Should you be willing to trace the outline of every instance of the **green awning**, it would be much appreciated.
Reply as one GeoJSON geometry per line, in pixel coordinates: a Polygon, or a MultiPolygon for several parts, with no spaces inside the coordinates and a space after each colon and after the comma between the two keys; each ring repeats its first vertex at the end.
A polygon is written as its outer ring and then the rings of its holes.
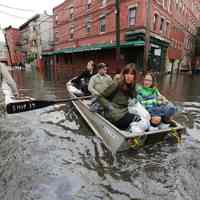
{"type": "Polygon", "coordinates": [[[77,48],[67,48],[63,49],[63,53],[75,53],[82,52],[93,51],[105,49],[110,49],[114,47],[116,45],[110,44],[104,43],[106,44],[100,44],[92,45],[88,46],[90,45],[85,46],[81,46],[77,48]]]}
{"type": "Polygon", "coordinates": [[[136,40],[138,41],[128,41],[120,45],[122,48],[131,47],[145,46],[144,45],[144,41],[140,40],[136,40]]]}
{"type": "Polygon", "coordinates": [[[65,54],[70,53],[75,53],[82,52],[93,51],[105,49],[110,49],[115,47],[115,44],[112,44],[107,43],[103,44],[99,44],[93,45],[81,46],[77,48],[64,48],[64,49],[51,52],[47,52],[43,53],[44,56],[53,55],[65,54]]]}
{"type": "MultiPolygon", "coordinates": [[[[63,48],[65,49],[50,52],[46,52],[42,54],[45,56],[58,55],[62,54],[73,53],[86,52],[91,51],[95,51],[105,49],[111,49],[116,47],[116,45],[114,44],[108,43],[104,43],[106,44],[97,44],[93,45],[81,46],[77,48],[63,48]]],[[[138,41],[131,41],[123,43],[119,46],[122,48],[125,48],[133,46],[142,46],[144,45],[144,41],[140,41],[140,40],[138,41]]]]}

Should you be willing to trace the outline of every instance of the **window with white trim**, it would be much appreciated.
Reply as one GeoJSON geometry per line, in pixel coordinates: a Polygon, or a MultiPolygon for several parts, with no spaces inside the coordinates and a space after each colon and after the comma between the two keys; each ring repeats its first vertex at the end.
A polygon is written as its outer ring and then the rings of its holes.
{"type": "Polygon", "coordinates": [[[92,0],[87,0],[86,8],[87,10],[91,9],[92,0]]]}
{"type": "Polygon", "coordinates": [[[103,16],[100,16],[99,21],[99,32],[102,33],[106,32],[106,19],[105,15],[101,15],[103,16]]]}
{"type": "Polygon", "coordinates": [[[163,0],[163,7],[167,9],[168,7],[168,0],[163,0]]]}
{"type": "Polygon", "coordinates": [[[85,28],[87,33],[89,33],[91,30],[91,17],[89,15],[86,19],[85,28]]]}
{"type": "Polygon", "coordinates": [[[169,36],[170,30],[170,23],[168,22],[166,22],[166,36],[169,36]]]}
{"type": "Polygon", "coordinates": [[[163,0],[157,0],[158,4],[163,5],[163,0]]]}
{"type": "Polygon", "coordinates": [[[182,10],[183,4],[182,0],[179,0],[179,6],[180,12],[182,10]]]}
{"type": "Polygon", "coordinates": [[[107,3],[107,0],[100,0],[101,6],[101,7],[105,7],[107,3]]]}
{"type": "Polygon", "coordinates": [[[178,9],[179,4],[179,0],[176,0],[176,9],[178,9]]]}
{"type": "Polygon", "coordinates": [[[169,0],[168,3],[168,12],[171,12],[172,10],[172,0],[169,0]]]}
{"type": "Polygon", "coordinates": [[[73,6],[69,8],[69,15],[70,19],[73,19],[74,17],[74,7],[73,6]]]}
{"type": "Polygon", "coordinates": [[[75,27],[71,26],[69,31],[69,35],[71,40],[74,39],[74,28],[75,27]]]}
{"type": "Polygon", "coordinates": [[[153,30],[157,30],[157,28],[159,16],[156,12],[154,15],[153,22],[153,30]]]}
{"type": "Polygon", "coordinates": [[[134,7],[130,7],[128,10],[128,26],[131,27],[129,26],[134,26],[136,23],[136,15],[137,7],[136,6],[134,7]]]}
{"type": "Polygon", "coordinates": [[[160,25],[160,32],[163,32],[164,28],[164,18],[161,18],[160,25]]]}
{"type": "Polygon", "coordinates": [[[183,4],[182,11],[183,16],[185,12],[185,4],[183,4]]]}

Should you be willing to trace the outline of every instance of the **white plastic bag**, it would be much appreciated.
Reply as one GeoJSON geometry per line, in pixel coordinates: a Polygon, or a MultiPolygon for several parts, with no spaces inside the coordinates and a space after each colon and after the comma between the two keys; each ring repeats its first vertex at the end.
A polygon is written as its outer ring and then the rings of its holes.
{"type": "Polygon", "coordinates": [[[129,100],[129,104],[128,107],[129,113],[135,114],[139,115],[142,119],[149,121],[150,121],[151,117],[149,113],[145,108],[144,106],[139,103],[138,101],[136,104],[134,99],[130,99],[132,100],[129,100]]]}
{"type": "Polygon", "coordinates": [[[80,90],[71,85],[68,85],[68,90],[74,94],[77,95],[83,95],[83,92],[80,90]]]}
{"type": "Polygon", "coordinates": [[[129,129],[129,131],[133,133],[137,133],[137,134],[139,133],[144,134],[142,133],[148,130],[149,130],[150,126],[150,121],[145,119],[141,118],[141,120],[137,122],[131,122],[129,129]]]}
{"type": "Polygon", "coordinates": [[[130,125],[130,131],[134,133],[140,133],[142,134],[143,132],[148,130],[150,126],[150,121],[151,117],[148,111],[138,102],[137,103],[135,99],[131,99],[130,98],[128,107],[129,113],[136,114],[140,116],[141,120],[137,122],[133,121],[130,125]]]}

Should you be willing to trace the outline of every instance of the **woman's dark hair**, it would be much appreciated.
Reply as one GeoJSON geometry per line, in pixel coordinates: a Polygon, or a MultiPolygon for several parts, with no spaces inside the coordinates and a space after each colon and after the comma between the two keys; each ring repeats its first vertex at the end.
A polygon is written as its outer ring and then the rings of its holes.
{"type": "Polygon", "coordinates": [[[137,77],[136,65],[134,63],[130,63],[128,64],[121,70],[120,77],[119,86],[125,94],[131,97],[132,97],[133,91],[134,90],[137,77]],[[129,85],[126,83],[125,79],[125,75],[128,74],[130,73],[134,75],[134,80],[133,84],[129,85]]]}
{"type": "Polygon", "coordinates": [[[155,75],[150,71],[143,71],[142,76],[142,81],[144,81],[145,76],[150,75],[152,78],[152,86],[150,87],[154,88],[152,87],[157,87],[157,81],[155,75]]]}

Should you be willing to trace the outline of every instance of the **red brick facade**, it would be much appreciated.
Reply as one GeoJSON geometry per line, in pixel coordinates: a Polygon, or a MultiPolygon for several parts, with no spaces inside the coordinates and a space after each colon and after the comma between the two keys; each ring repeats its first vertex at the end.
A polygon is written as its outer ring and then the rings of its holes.
{"type": "MultiPolygon", "coordinates": [[[[61,50],[65,48],[78,48],[82,46],[100,44],[115,44],[116,39],[115,32],[115,0],[107,1],[106,5],[102,6],[99,0],[92,0],[90,5],[87,4],[87,1],[83,0],[75,0],[73,1],[66,1],[54,8],[53,12],[54,14],[54,37],[55,45],[54,50],[56,51],[61,50]],[[105,32],[100,32],[100,20],[101,16],[105,16],[105,24],[106,28],[105,32]],[[88,33],[86,27],[86,21],[90,19],[91,29],[88,33]],[[70,16],[70,8],[73,8],[73,16],[70,16]],[[71,28],[73,33],[73,38],[70,38],[71,28]]],[[[57,55],[54,59],[54,63],[59,67],[65,67],[74,71],[78,73],[80,71],[80,67],[84,67],[89,60],[92,59],[96,62],[104,62],[111,66],[110,70],[114,72],[119,67],[117,62],[116,64],[115,54],[115,50],[113,49],[111,50],[105,50],[82,53],[73,54],[57,55]]],[[[145,20],[145,0],[125,0],[121,1],[120,12],[121,10],[120,23],[120,28],[121,32],[120,37],[121,43],[125,43],[125,33],[130,29],[140,29],[144,28],[145,20]],[[128,14],[127,9],[133,7],[137,7],[136,17],[136,21],[134,26],[128,26],[128,14]]]]}
{"type": "MultiPolygon", "coordinates": [[[[85,52],[74,53],[66,52],[62,49],[69,48],[78,48],[98,44],[115,44],[115,0],[100,1],[98,0],[65,0],[63,3],[53,9],[54,17],[54,38],[55,44],[54,48],[55,54],[46,57],[46,62],[52,63],[59,67],[64,67],[72,71],[78,72],[82,66],[85,66],[88,60],[92,59],[96,62],[104,62],[108,63],[113,71],[118,68],[119,63],[116,64],[115,49],[103,50],[105,49],[85,52]],[[108,2],[104,5],[100,4],[103,2],[108,2]],[[103,24],[100,28],[100,20],[103,24]],[[102,19],[105,18],[105,23],[102,19]],[[102,32],[99,30],[102,28],[102,32]]],[[[195,1],[199,4],[198,0],[185,1],[173,0],[152,0],[151,15],[151,37],[150,64],[159,70],[164,68],[166,61],[169,63],[176,61],[188,63],[191,58],[190,53],[193,47],[192,36],[197,31],[195,30],[199,22],[200,16],[195,6],[195,1]]],[[[124,0],[120,2],[120,36],[121,44],[132,41],[145,40],[145,36],[147,9],[146,0],[124,0]]],[[[121,48],[122,59],[124,57],[124,63],[131,62],[135,62],[139,65],[143,65],[143,55],[144,47],[129,46],[129,48],[121,48]]]]}
{"type": "Polygon", "coordinates": [[[19,33],[18,29],[14,28],[10,26],[11,27],[6,28],[5,31],[5,36],[6,42],[8,46],[8,64],[14,66],[12,65],[16,65],[20,63],[21,61],[21,54],[19,50],[19,45],[20,31],[19,33]]]}
{"type": "MultiPolygon", "coordinates": [[[[55,8],[54,9],[54,24],[55,32],[54,30],[55,46],[55,50],[64,48],[69,47],[78,47],[82,45],[101,43],[113,43],[115,40],[115,0],[109,0],[105,7],[102,7],[99,0],[92,0],[90,9],[86,9],[87,5],[85,0],[77,0],[75,1],[66,1],[62,4],[55,8]],[[106,29],[105,33],[99,33],[99,19],[101,15],[106,15],[106,29]],[[86,31],[85,24],[88,16],[91,20],[91,31],[87,33],[86,31]],[[70,39],[70,28],[74,26],[74,39],[70,39]],[[74,16],[70,19],[70,7],[73,7],[74,11],[74,16]]],[[[136,19],[137,19],[134,28],[144,27],[144,23],[145,17],[144,15],[145,11],[145,3],[144,5],[145,0],[125,0],[121,2],[121,16],[120,20],[121,26],[121,41],[125,40],[124,34],[128,27],[128,14],[127,10],[129,6],[136,6],[138,7],[136,19]]]]}
{"type": "MultiPolygon", "coordinates": [[[[173,61],[177,60],[183,64],[187,64],[191,61],[191,57],[189,56],[191,52],[194,47],[194,41],[192,36],[196,34],[196,27],[199,26],[199,21],[200,17],[199,12],[195,6],[195,3],[200,4],[198,0],[183,1],[167,0],[154,0],[153,9],[153,18],[156,14],[158,17],[158,23],[156,33],[161,35],[165,34],[165,38],[167,36],[170,41],[170,45],[168,51],[167,58],[168,56],[169,61],[173,61]],[[165,19],[164,20],[164,27],[165,31],[161,32],[160,29],[161,18],[165,19]],[[168,23],[168,27],[167,29],[166,23],[168,23]]],[[[154,32],[153,23],[152,28],[154,32]]],[[[152,24],[154,21],[152,18],[152,24]]]]}

